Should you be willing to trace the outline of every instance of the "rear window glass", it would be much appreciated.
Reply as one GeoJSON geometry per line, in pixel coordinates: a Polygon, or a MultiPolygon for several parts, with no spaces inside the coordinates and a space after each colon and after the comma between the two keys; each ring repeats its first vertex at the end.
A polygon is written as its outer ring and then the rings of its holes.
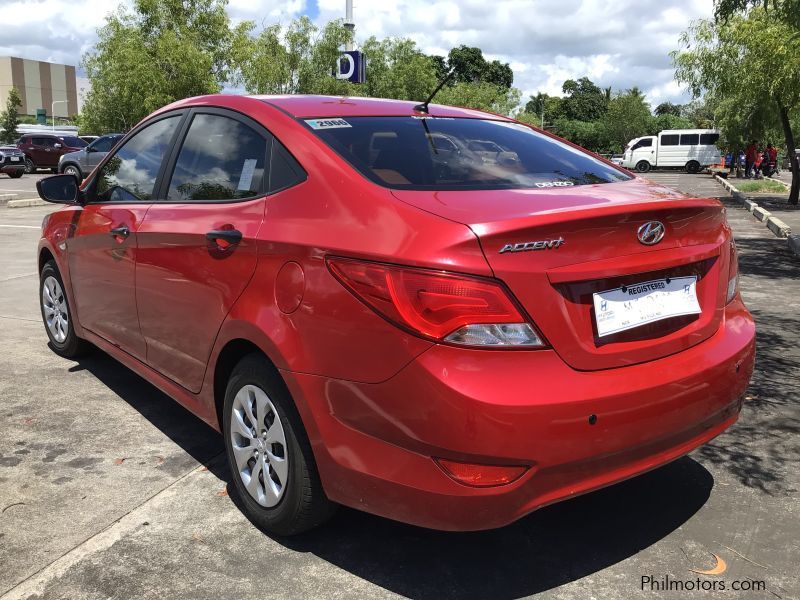
{"type": "Polygon", "coordinates": [[[73,136],[64,136],[60,138],[67,146],[72,147],[77,147],[82,148],[88,146],[87,142],[77,137],[73,136]]]}
{"type": "Polygon", "coordinates": [[[344,119],[306,120],[306,125],[365,176],[378,184],[397,189],[421,189],[425,190],[548,188],[625,181],[632,177],[587,153],[539,133],[521,124],[490,120],[458,118],[410,117],[356,117],[344,119]]]}

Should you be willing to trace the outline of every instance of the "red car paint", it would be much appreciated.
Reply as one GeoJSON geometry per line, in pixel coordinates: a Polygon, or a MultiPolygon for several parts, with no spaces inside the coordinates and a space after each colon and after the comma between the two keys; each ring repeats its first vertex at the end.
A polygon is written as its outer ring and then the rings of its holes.
{"type": "MultiPolygon", "coordinates": [[[[39,264],[54,256],[62,275],[77,332],[150,381],[218,430],[225,380],[219,375],[237,352],[259,348],[280,371],[307,429],[326,495],[333,501],[402,521],[439,529],[472,530],[502,526],[544,505],[642,473],[689,452],[735,423],[754,364],[754,324],[738,294],[726,304],[732,236],[718,201],[691,198],[641,179],[552,190],[430,191],[391,190],[366,179],[297,119],[334,117],[414,115],[414,103],[360,98],[306,97],[241,97],[225,95],[181,100],[156,114],[208,106],[237,111],[263,125],[290,150],[309,176],[302,183],[259,199],[224,203],[138,203],[63,207],[45,220],[39,264]],[[500,285],[546,340],[544,350],[463,348],[418,335],[377,313],[342,284],[326,263],[332,256],[463,274],[500,285]],[[598,339],[593,329],[591,293],[623,285],[685,274],[698,275],[699,318],[677,317],[598,339]],[[452,477],[459,464],[513,467],[502,485],[468,486],[452,477]],[[213,256],[204,233],[232,227],[242,232],[242,241],[224,258],[213,256]],[[666,235],[658,246],[644,246],[636,240],[636,227],[653,219],[665,223],[666,235]],[[560,237],[566,241],[560,248],[536,252],[498,252],[505,245],[560,237]],[[108,234],[122,225],[131,230],[127,239],[108,234]]],[[[502,119],[475,111],[431,105],[431,116],[476,119],[502,119]]]]}

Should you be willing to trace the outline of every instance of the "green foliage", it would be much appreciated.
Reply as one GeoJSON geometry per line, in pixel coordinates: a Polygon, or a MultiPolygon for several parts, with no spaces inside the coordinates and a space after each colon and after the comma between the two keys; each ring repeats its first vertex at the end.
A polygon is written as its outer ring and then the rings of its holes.
{"type": "MultiPolygon", "coordinates": [[[[362,49],[367,57],[367,80],[363,86],[363,94],[367,96],[408,100],[424,100],[435,88],[439,79],[437,63],[434,58],[423,54],[412,40],[399,38],[388,38],[381,40],[371,37],[362,44],[362,49]]],[[[441,103],[441,96],[437,96],[436,101],[441,103]]]]}
{"type": "Polygon", "coordinates": [[[540,92],[535,96],[530,96],[530,100],[526,104],[524,108],[524,113],[529,113],[534,115],[538,115],[539,119],[538,123],[540,126],[543,119],[545,126],[561,116],[561,98],[549,95],[545,93],[540,92]]]}
{"type": "Polygon", "coordinates": [[[786,192],[786,187],[782,183],[766,179],[761,179],[761,180],[736,183],[736,188],[741,192],[747,193],[760,192],[776,192],[782,194],[786,192]]]}
{"type": "Polygon", "coordinates": [[[444,86],[435,99],[438,103],[477,109],[505,115],[511,114],[520,102],[521,94],[519,90],[515,88],[508,89],[486,82],[468,83],[462,82],[452,86],[444,86]]]}
{"type": "Polygon", "coordinates": [[[672,53],[677,79],[687,84],[696,97],[704,91],[714,104],[714,114],[718,123],[725,127],[731,142],[754,138],[780,126],[786,147],[795,168],[790,201],[796,204],[800,195],[800,174],[793,150],[796,146],[791,120],[800,110],[800,36],[796,27],[783,20],[777,19],[763,8],[752,8],[745,14],[733,14],[723,21],[702,20],[694,24],[682,37],[683,49],[672,53]]]}
{"type": "Polygon", "coordinates": [[[11,87],[8,95],[5,109],[0,114],[0,142],[11,144],[19,137],[17,127],[20,121],[18,111],[22,104],[20,96],[16,87],[11,87]]]}
{"type": "Polygon", "coordinates": [[[609,102],[608,107],[603,119],[608,141],[615,152],[623,149],[628,141],[651,130],[653,118],[649,107],[641,93],[636,87],[616,96],[609,102]]]}
{"type": "Polygon", "coordinates": [[[241,23],[235,30],[233,36],[232,64],[235,71],[234,81],[244,86],[248,93],[263,94],[285,94],[290,93],[349,95],[360,95],[357,89],[346,81],[339,80],[332,76],[340,53],[340,48],[352,39],[352,33],[344,27],[340,20],[331,21],[321,29],[314,25],[310,19],[304,16],[291,22],[285,30],[279,25],[268,26],[256,36],[251,35],[256,25],[252,22],[241,23]]]}
{"type": "MultiPolygon", "coordinates": [[[[445,72],[454,70],[454,82],[459,83],[474,83],[481,82],[508,89],[513,85],[513,72],[508,64],[497,61],[486,61],[480,48],[463,45],[456,48],[451,49],[448,55],[445,72]]],[[[437,57],[437,74],[442,73],[441,66],[441,57],[437,57]]]]}
{"type": "Polygon", "coordinates": [[[681,112],[682,106],[680,105],[669,102],[663,102],[656,107],[654,112],[656,116],[671,115],[677,117],[681,117],[681,112]]]}
{"type": "Polygon", "coordinates": [[[605,114],[609,104],[606,94],[587,77],[583,77],[578,80],[568,80],[564,82],[562,90],[565,95],[561,102],[560,108],[564,118],[573,120],[590,121],[597,120],[605,114]]]}
{"type": "Polygon", "coordinates": [[[744,13],[751,7],[762,7],[772,17],[776,17],[797,30],[800,30],[800,0],[715,0],[715,17],[717,21],[724,22],[736,15],[744,13]]]}
{"type": "Polygon", "coordinates": [[[86,129],[99,134],[111,131],[127,131],[145,116],[168,103],[187,97],[219,92],[227,77],[226,56],[230,47],[230,31],[224,0],[136,0],[132,13],[123,6],[107,17],[105,25],[97,31],[99,39],[94,51],[83,56],[83,63],[92,87],[85,100],[83,120],[86,129]]]}
{"type": "Polygon", "coordinates": [[[685,117],[675,115],[670,113],[666,113],[657,116],[651,119],[647,132],[650,135],[654,135],[664,130],[675,129],[688,129],[695,128],[694,123],[685,117]]]}

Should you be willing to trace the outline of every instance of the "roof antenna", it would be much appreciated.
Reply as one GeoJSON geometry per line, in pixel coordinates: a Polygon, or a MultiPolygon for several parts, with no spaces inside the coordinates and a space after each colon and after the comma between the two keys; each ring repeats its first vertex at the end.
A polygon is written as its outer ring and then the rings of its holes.
{"type": "Polygon", "coordinates": [[[418,112],[427,113],[429,112],[428,105],[440,90],[452,77],[455,73],[455,69],[451,69],[443,79],[442,79],[434,90],[426,100],[420,104],[416,105],[413,110],[418,112]]]}

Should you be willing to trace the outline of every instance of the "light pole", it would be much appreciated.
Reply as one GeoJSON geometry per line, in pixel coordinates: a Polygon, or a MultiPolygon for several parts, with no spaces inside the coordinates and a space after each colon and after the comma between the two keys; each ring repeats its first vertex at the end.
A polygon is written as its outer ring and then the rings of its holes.
{"type": "Polygon", "coordinates": [[[56,103],[66,103],[69,101],[65,100],[56,100],[52,102],[52,127],[53,133],[55,130],[55,121],[56,117],[55,114],[55,110],[54,108],[56,103]]]}

